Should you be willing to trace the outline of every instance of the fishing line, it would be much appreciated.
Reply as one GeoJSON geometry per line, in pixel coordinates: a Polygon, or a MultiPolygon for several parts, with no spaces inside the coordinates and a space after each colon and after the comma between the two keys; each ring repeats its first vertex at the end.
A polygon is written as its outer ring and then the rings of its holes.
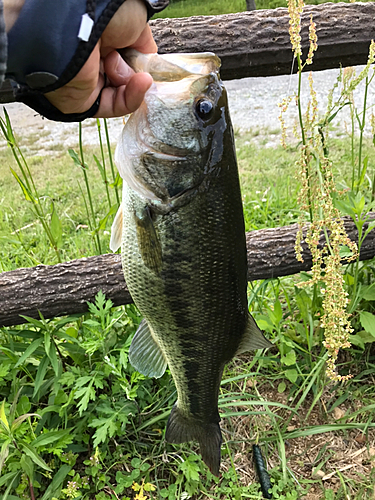
{"type": "Polygon", "coordinates": [[[292,62],[290,75],[289,80],[288,88],[287,93],[287,97],[290,93],[291,85],[292,81],[293,71],[296,57],[294,55],[293,58],[292,62]]]}

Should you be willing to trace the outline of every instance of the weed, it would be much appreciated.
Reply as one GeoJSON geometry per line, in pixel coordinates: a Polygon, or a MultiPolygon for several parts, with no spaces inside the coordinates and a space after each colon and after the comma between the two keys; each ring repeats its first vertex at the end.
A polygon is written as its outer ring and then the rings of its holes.
{"type": "MultiPolygon", "coordinates": [[[[263,498],[252,464],[251,445],[260,442],[270,476],[272,498],[297,499],[308,493],[329,500],[372,498],[375,479],[374,386],[375,295],[374,262],[360,262],[358,258],[341,266],[336,276],[349,298],[346,310],[352,331],[349,337],[352,347],[337,357],[338,370],[353,377],[344,383],[328,381],[325,373],[328,356],[323,346],[324,284],[327,269],[321,268],[318,281],[302,288],[299,282],[311,283],[313,272],[249,283],[248,305],[259,325],[273,340],[279,349],[241,356],[226,367],[220,390],[219,406],[223,421],[222,477],[216,478],[206,470],[194,443],[173,446],[165,443],[162,436],[176,393],[168,373],[158,380],[150,380],[137,373],[128,362],[128,347],[141,319],[134,306],[116,307],[100,293],[86,314],[50,320],[27,318],[25,325],[0,329],[0,490],[3,500],[16,498],[67,499],[185,499],[208,500],[263,498]]],[[[339,77],[340,96],[335,101],[331,92],[327,112],[320,115],[314,101],[313,82],[310,108],[299,101],[306,142],[288,147],[262,148],[253,141],[260,131],[236,132],[236,138],[247,230],[291,224],[299,220],[305,224],[321,207],[312,203],[324,189],[329,192],[332,214],[345,214],[353,220],[359,233],[358,251],[374,225],[372,214],[375,190],[374,141],[366,136],[365,125],[375,119],[366,117],[366,97],[373,85],[372,68],[356,76],[354,70],[344,69],[339,77]],[[351,110],[352,122],[342,139],[331,138],[332,124],[344,107],[351,110]],[[307,170],[317,184],[294,178],[294,164],[308,157],[307,170]],[[359,77],[367,88],[360,110],[351,92],[359,77]],[[304,185],[307,202],[301,213],[297,194],[304,185]],[[331,171],[323,170],[329,158],[331,171]]],[[[18,146],[7,120],[3,124],[12,149],[1,150],[0,239],[0,271],[28,265],[45,264],[106,251],[109,239],[107,229],[120,201],[120,179],[114,170],[106,122],[97,122],[99,148],[86,148],[82,138],[77,152],[28,159],[18,146]],[[10,163],[14,150],[22,167],[10,163]],[[19,197],[15,196],[14,185],[19,186],[19,197]],[[18,180],[8,169],[11,164],[18,180]]],[[[348,245],[339,244],[339,259],[355,255],[348,245]]]]}
{"type": "MultiPolygon", "coordinates": [[[[309,77],[310,91],[310,98],[304,115],[302,111],[301,90],[302,72],[306,65],[311,64],[317,45],[316,27],[311,16],[309,31],[310,47],[306,62],[302,63],[301,39],[300,35],[303,1],[289,0],[288,7],[291,20],[289,30],[293,52],[298,68],[298,88],[295,98],[298,111],[301,140],[300,157],[297,161],[302,188],[299,197],[301,212],[296,244],[296,254],[298,259],[303,261],[301,243],[304,238],[312,253],[313,265],[311,280],[305,281],[300,286],[320,285],[320,292],[323,296],[320,327],[324,329],[325,337],[324,345],[328,350],[327,375],[333,380],[346,380],[350,375],[338,375],[335,365],[340,349],[350,347],[350,336],[353,330],[347,308],[349,300],[341,267],[342,260],[349,262],[355,260],[358,267],[359,255],[356,244],[347,237],[338,207],[345,213],[350,214],[360,230],[369,219],[366,214],[374,207],[370,203],[365,209],[365,198],[360,196],[358,191],[367,169],[367,159],[362,167],[363,132],[365,127],[366,105],[368,88],[373,78],[368,76],[375,56],[375,45],[371,43],[368,63],[358,77],[346,77],[340,97],[337,102],[332,103],[332,93],[328,100],[328,109],[322,120],[318,115],[318,105],[311,72],[309,77]],[[352,193],[347,193],[347,202],[340,200],[340,195],[335,184],[327,140],[329,132],[328,125],[346,104],[351,105],[352,127],[352,138],[354,134],[354,120],[356,116],[360,132],[358,156],[359,167],[357,171],[358,181],[355,182],[355,167],[352,159],[352,193]],[[361,114],[354,112],[353,91],[363,79],[366,79],[363,110],[361,114]],[[305,235],[303,234],[304,216],[305,212],[309,213],[310,224],[305,235]],[[320,248],[319,237],[324,232],[326,244],[320,248]],[[356,185],[356,196],[353,190],[356,185]]],[[[283,114],[292,100],[291,96],[281,103],[281,123],[284,128],[283,114]]],[[[359,245],[362,245],[362,230],[359,232],[359,245]]],[[[285,147],[286,134],[284,129],[282,140],[285,147]]],[[[374,226],[370,223],[369,231],[374,226]]],[[[343,80],[340,74],[339,81],[343,80]]]]}
{"type": "Polygon", "coordinates": [[[62,244],[62,234],[61,223],[56,211],[54,203],[50,199],[50,212],[46,212],[45,203],[39,194],[35,184],[27,162],[17,142],[12,129],[8,113],[4,109],[5,119],[0,118],[0,126],[4,137],[11,150],[19,169],[19,174],[11,167],[11,172],[21,188],[26,201],[31,203],[34,214],[38,219],[42,226],[51,246],[54,250],[56,254],[58,262],[62,262],[59,249],[62,244]]]}

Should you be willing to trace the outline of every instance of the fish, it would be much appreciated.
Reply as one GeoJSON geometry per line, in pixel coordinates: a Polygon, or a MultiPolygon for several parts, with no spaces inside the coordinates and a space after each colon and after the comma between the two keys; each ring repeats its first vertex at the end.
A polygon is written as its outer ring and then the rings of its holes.
{"type": "Polygon", "coordinates": [[[233,133],[228,107],[227,94],[219,75],[220,59],[213,53],[177,54],[141,54],[131,48],[121,54],[135,71],[148,71],[155,81],[145,95],[144,101],[126,122],[116,148],[115,160],[123,182],[123,199],[112,226],[110,249],[115,252],[121,245],[122,263],[126,284],[143,318],[129,348],[129,361],[137,371],[149,377],[161,377],[168,366],[177,390],[177,400],[172,409],[166,427],[165,440],[170,443],[198,441],[202,458],[214,475],[219,476],[222,439],[218,406],[219,389],[225,365],[235,356],[246,351],[270,347],[271,343],[265,338],[248,311],[247,292],[247,257],[243,211],[233,133]]]}

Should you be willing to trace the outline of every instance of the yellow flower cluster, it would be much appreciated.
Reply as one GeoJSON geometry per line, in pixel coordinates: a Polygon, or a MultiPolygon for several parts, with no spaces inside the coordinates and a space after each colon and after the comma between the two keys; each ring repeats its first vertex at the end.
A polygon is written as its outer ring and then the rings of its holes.
{"type": "Polygon", "coordinates": [[[318,47],[317,44],[316,24],[314,23],[312,13],[310,17],[309,34],[309,39],[310,43],[308,56],[306,60],[306,64],[310,65],[313,61],[313,56],[318,47]]]}
{"type": "Polygon", "coordinates": [[[281,139],[281,143],[284,148],[286,148],[287,129],[284,117],[284,115],[286,112],[292,99],[292,96],[288,96],[288,97],[283,99],[281,103],[278,103],[278,107],[280,108],[279,120],[281,125],[281,130],[282,134],[281,139]]]}
{"type": "Polygon", "coordinates": [[[373,136],[375,136],[375,116],[373,112],[372,111],[370,118],[371,131],[373,136]]]}
{"type": "MultiPolygon", "coordinates": [[[[340,348],[350,347],[349,337],[352,332],[349,315],[346,310],[348,304],[348,300],[342,273],[342,258],[339,251],[344,245],[350,249],[351,254],[347,260],[354,260],[357,255],[357,245],[347,236],[343,221],[333,203],[333,196],[336,192],[332,170],[332,163],[324,156],[323,145],[319,148],[316,139],[314,146],[314,162],[311,161],[312,156],[307,145],[303,150],[303,154],[299,163],[300,172],[299,174],[302,184],[299,201],[303,210],[309,209],[312,214],[312,222],[307,229],[305,240],[308,245],[312,255],[312,279],[299,285],[303,286],[322,283],[323,307],[323,313],[320,323],[325,332],[325,340],[324,345],[328,351],[327,374],[331,380],[344,380],[350,376],[343,377],[338,374],[335,365],[340,348]],[[319,161],[315,160],[317,154],[319,154],[319,161]],[[307,175],[307,164],[309,168],[309,175],[307,175]]],[[[296,257],[302,261],[302,244],[303,238],[301,222],[296,241],[296,257]]]]}
{"type": "Polygon", "coordinates": [[[302,55],[301,44],[301,38],[300,34],[301,28],[301,14],[303,10],[304,4],[303,0],[288,0],[288,10],[290,19],[289,22],[289,31],[290,39],[292,44],[292,48],[295,57],[302,55]]]}
{"type": "Polygon", "coordinates": [[[311,70],[308,77],[310,91],[310,95],[311,99],[309,100],[306,115],[306,121],[314,125],[316,122],[318,110],[318,104],[317,99],[316,92],[313,85],[313,78],[311,70]],[[311,113],[312,110],[312,115],[311,113]]]}
{"type": "MultiPolygon", "coordinates": [[[[316,25],[313,21],[312,15],[310,16],[309,35],[310,44],[308,56],[306,62],[302,65],[301,57],[302,53],[301,44],[301,38],[300,34],[301,28],[301,16],[304,6],[305,6],[303,0],[288,0],[289,24],[289,33],[294,55],[297,59],[298,68],[299,74],[307,64],[312,64],[313,56],[318,47],[317,42],[316,25]]],[[[286,126],[284,116],[288,108],[293,96],[287,96],[279,105],[280,111],[279,118],[282,133],[281,142],[282,146],[286,148],[286,126]]],[[[310,74],[309,81],[310,87],[313,100],[308,105],[307,114],[310,114],[310,107],[312,107],[312,121],[315,121],[317,113],[317,109],[316,94],[313,89],[312,83],[312,77],[310,74]]],[[[300,107],[299,99],[299,95],[295,94],[296,107],[300,107]]],[[[296,128],[294,135],[299,139],[296,128]]]]}
{"type": "Polygon", "coordinates": [[[142,479],[142,483],[140,485],[136,482],[133,483],[132,488],[135,492],[137,492],[134,498],[134,500],[148,500],[149,497],[144,493],[147,492],[154,491],[157,489],[156,488],[153,484],[149,483],[145,483],[144,479],[142,479]]]}
{"type": "Polygon", "coordinates": [[[345,89],[344,85],[344,92],[349,96],[353,91],[363,79],[367,77],[370,70],[371,66],[375,61],[375,43],[373,39],[370,44],[368,60],[366,65],[360,73],[355,77],[350,78],[350,76],[354,75],[354,69],[352,69],[352,73],[348,75],[348,82],[350,79],[350,82],[345,89]]]}
{"type": "MultiPolygon", "coordinates": [[[[296,99],[299,115],[300,132],[297,138],[302,141],[300,158],[296,163],[298,170],[297,176],[302,185],[298,200],[301,212],[295,247],[297,260],[303,261],[302,242],[306,242],[312,254],[312,279],[299,285],[322,284],[323,312],[319,325],[324,329],[325,335],[324,345],[328,351],[327,374],[331,380],[344,380],[349,377],[343,377],[338,374],[335,365],[340,348],[346,348],[350,346],[349,338],[352,331],[349,315],[347,311],[348,300],[342,273],[342,259],[339,251],[346,245],[352,253],[347,260],[356,259],[358,246],[348,238],[339,211],[335,208],[333,200],[337,194],[332,171],[332,164],[329,160],[326,142],[328,119],[319,122],[317,97],[314,89],[312,73],[309,74],[310,99],[304,114],[300,100],[301,73],[305,66],[312,63],[314,53],[317,49],[317,41],[316,26],[311,15],[309,30],[309,51],[305,64],[301,60],[301,15],[304,5],[302,0],[288,0],[288,8],[290,17],[289,31],[293,54],[298,59],[299,87],[296,99]],[[307,212],[310,216],[311,223],[303,234],[304,217],[307,212]]],[[[284,114],[292,98],[287,97],[280,105],[280,119],[282,126],[282,142],[284,146],[286,136],[284,114]]],[[[352,91],[353,83],[356,79],[344,73],[344,91],[349,95],[352,91]]],[[[375,45],[371,43],[369,61],[375,61],[375,45]]],[[[334,88],[328,96],[328,108],[331,109],[334,88]]],[[[358,80],[364,78],[366,69],[358,76],[358,80]]]]}
{"type": "Polygon", "coordinates": [[[347,292],[345,292],[343,277],[341,271],[341,263],[339,255],[327,255],[324,260],[326,265],[324,281],[325,287],[321,291],[323,295],[323,304],[324,314],[321,320],[321,327],[325,329],[325,341],[323,344],[328,351],[329,357],[327,361],[327,375],[332,380],[347,380],[351,375],[343,376],[338,375],[335,364],[340,348],[349,348],[351,345],[349,341],[349,337],[353,330],[350,325],[350,323],[346,308],[348,304],[347,292]]]}

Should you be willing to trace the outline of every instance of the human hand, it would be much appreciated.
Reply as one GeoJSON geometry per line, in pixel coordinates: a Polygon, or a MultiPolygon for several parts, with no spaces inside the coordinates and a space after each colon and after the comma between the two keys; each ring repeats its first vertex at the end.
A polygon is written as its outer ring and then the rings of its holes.
{"type": "Polygon", "coordinates": [[[152,84],[152,77],[147,73],[135,73],[125,62],[115,49],[130,47],[144,53],[153,53],[158,50],[147,22],[147,11],[143,0],[127,0],[120,7],[107,26],[90,56],[78,74],[69,83],[55,91],[45,94],[46,98],[57,108],[64,113],[82,113],[89,109],[94,103],[102,89],[99,109],[95,116],[105,118],[123,116],[136,110],[143,100],[145,93],[152,84]]]}

